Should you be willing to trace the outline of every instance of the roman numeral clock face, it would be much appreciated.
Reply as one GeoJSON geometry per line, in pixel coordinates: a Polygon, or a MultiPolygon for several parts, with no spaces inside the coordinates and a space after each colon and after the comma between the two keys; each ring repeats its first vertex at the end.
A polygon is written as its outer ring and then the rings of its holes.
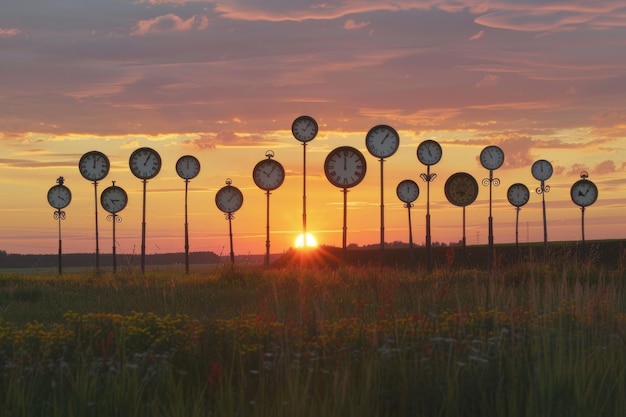
{"type": "Polygon", "coordinates": [[[150,179],[155,177],[159,172],[161,168],[161,159],[159,154],[153,149],[144,147],[136,150],[132,153],[129,161],[129,165],[132,173],[138,178],[143,179],[150,179]]]}
{"type": "Polygon", "coordinates": [[[324,171],[327,178],[331,184],[341,188],[348,188],[353,187],[360,183],[364,178],[366,171],[366,162],[362,153],[355,148],[348,146],[342,146],[331,151],[327,157],[324,164],[324,171]]]}
{"type": "Polygon", "coordinates": [[[79,171],[84,178],[91,181],[99,181],[105,178],[109,172],[110,166],[109,160],[102,152],[96,151],[91,151],[84,154],[79,161],[79,171]]]}

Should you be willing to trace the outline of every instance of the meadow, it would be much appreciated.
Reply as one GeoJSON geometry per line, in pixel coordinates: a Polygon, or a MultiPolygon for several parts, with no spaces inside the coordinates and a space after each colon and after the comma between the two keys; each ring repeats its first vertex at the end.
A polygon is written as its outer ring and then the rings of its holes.
{"type": "Polygon", "coordinates": [[[220,267],[193,271],[189,276],[178,269],[149,269],[145,275],[129,269],[116,274],[87,271],[63,274],[7,272],[0,275],[0,416],[292,416],[511,416],[626,416],[626,268],[623,253],[615,268],[568,258],[516,264],[489,271],[441,265],[429,272],[421,269],[363,267],[305,268],[220,267]]]}

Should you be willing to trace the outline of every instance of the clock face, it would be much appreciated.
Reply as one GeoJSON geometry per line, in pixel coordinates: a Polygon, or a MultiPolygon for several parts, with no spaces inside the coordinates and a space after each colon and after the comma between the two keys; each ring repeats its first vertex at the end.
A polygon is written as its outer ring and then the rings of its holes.
{"type": "Polygon", "coordinates": [[[57,209],[62,209],[66,207],[70,204],[71,200],[71,193],[68,187],[64,185],[55,185],[48,190],[47,197],[48,202],[51,206],[57,209]]]}
{"type": "Polygon", "coordinates": [[[407,179],[400,182],[397,187],[396,192],[397,195],[400,200],[405,203],[411,203],[418,199],[419,193],[419,188],[416,182],[409,179],[407,179]]]}
{"type": "Polygon", "coordinates": [[[253,179],[256,185],[260,188],[267,191],[277,189],[283,182],[285,178],[285,172],[283,166],[278,161],[268,158],[257,163],[253,170],[253,179]]]}
{"type": "Polygon", "coordinates": [[[337,148],[330,152],[325,161],[324,166],[324,171],[327,178],[331,184],[341,188],[348,188],[358,185],[363,179],[366,172],[366,162],[362,153],[355,148],[348,146],[343,146],[337,148]]]}
{"type": "Polygon", "coordinates": [[[176,171],[178,175],[182,178],[186,180],[194,178],[197,176],[200,170],[200,163],[198,159],[190,155],[186,155],[179,158],[176,164],[176,171]]]}
{"type": "Polygon", "coordinates": [[[124,209],[128,202],[128,198],[127,194],[123,188],[114,185],[105,189],[101,194],[101,199],[100,197],[101,204],[106,211],[110,213],[116,213],[124,209]]]}
{"type": "Polygon", "coordinates": [[[318,124],[313,118],[309,116],[303,115],[295,119],[292,124],[292,133],[296,139],[302,142],[307,142],[313,140],[316,136],[318,132],[318,124]]]}
{"type": "Polygon", "coordinates": [[[586,207],[592,205],[597,200],[598,196],[598,190],[596,185],[592,182],[586,179],[582,179],[575,182],[571,188],[571,198],[574,203],[582,207],[586,207]]]}
{"type": "Polygon", "coordinates": [[[161,168],[161,159],[158,153],[150,148],[144,147],[136,150],[132,153],[129,160],[129,164],[131,171],[137,178],[144,179],[150,179],[155,177],[159,172],[161,168]]]}
{"type": "Polygon", "coordinates": [[[366,146],[369,152],[374,156],[380,158],[385,158],[394,154],[397,150],[399,146],[399,135],[395,129],[387,125],[377,125],[369,130],[366,136],[366,146]]]}
{"type": "Polygon", "coordinates": [[[444,189],[446,197],[451,204],[464,207],[474,202],[478,194],[478,183],[470,174],[462,172],[458,172],[449,177],[445,184],[444,189]]]}
{"type": "Polygon", "coordinates": [[[499,168],[503,164],[504,160],[504,153],[500,147],[494,145],[490,145],[483,149],[480,155],[480,159],[481,165],[485,168],[489,170],[494,170],[499,168]]]}
{"type": "Polygon", "coordinates": [[[422,163],[426,165],[433,165],[439,162],[442,156],[442,149],[439,143],[433,140],[425,140],[418,146],[417,150],[417,154],[418,160],[422,163]]]}
{"type": "Polygon", "coordinates": [[[515,183],[508,188],[507,195],[508,200],[514,207],[520,207],[524,205],[529,201],[530,193],[528,188],[523,184],[519,183],[515,183]]]}
{"type": "Polygon", "coordinates": [[[221,188],[217,193],[215,199],[216,204],[219,209],[223,212],[227,213],[231,213],[235,212],[240,209],[243,203],[243,195],[241,191],[237,188],[231,185],[228,185],[221,188]]]}
{"type": "Polygon", "coordinates": [[[534,178],[540,181],[544,181],[550,178],[553,173],[553,169],[552,164],[548,161],[542,159],[534,162],[531,168],[531,172],[534,178]]]}
{"type": "Polygon", "coordinates": [[[82,176],[86,179],[92,181],[99,181],[105,178],[109,172],[110,166],[109,160],[102,152],[96,151],[91,151],[84,154],[79,161],[79,169],[82,176]]]}

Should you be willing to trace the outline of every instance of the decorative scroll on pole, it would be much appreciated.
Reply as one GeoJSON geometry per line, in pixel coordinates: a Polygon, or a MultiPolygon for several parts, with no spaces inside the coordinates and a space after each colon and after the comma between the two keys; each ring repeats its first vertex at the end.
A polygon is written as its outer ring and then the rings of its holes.
{"type": "Polygon", "coordinates": [[[69,205],[72,197],[70,189],[64,185],[64,177],[59,177],[56,181],[58,184],[50,188],[47,194],[47,199],[50,205],[57,210],[54,213],[54,219],[58,221],[58,274],[62,275],[62,248],[61,225],[61,221],[66,219],[66,213],[62,209],[69,205]]]}

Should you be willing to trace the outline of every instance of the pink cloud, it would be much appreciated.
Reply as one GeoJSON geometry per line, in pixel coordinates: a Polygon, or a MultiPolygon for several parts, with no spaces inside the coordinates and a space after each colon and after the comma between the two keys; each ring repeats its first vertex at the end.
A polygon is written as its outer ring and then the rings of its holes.
{"type": "Polygon", "coordinates": [[[350,30],[361,29],[365,27],[369,26],[370,22],[357,22],[352,19],[350,19],[345,22],[344,27],[345,29],[350,30]]]}
{"type": "Polygon", "coordinates": [[[501,80],[501,77],[497,75],[489,74],[488,74],[481,80],[477,83],[476,82],[476,87],[480,88],[485,87],[490,87],[495,86],[499,84],[501,80]]]}
{"type": "Polygon", "coordinates": [[[612,160],[606,160],[595,166],[592,173],[600,175],[603,174],[607,174],[617,172],[616,165],[614,161],[612,160]]]}
{"type": "Polygon", "coordinates": [[[19,29],[13,28],[8,28],[6,29],[0,28],[0,38],[7,38],[16,36],[21,32],[19,29]]]}
{"type": "Polygon", "coordinates": [[[186,20],[181,19],[180,17],[171,13],[170,14],[159,16],[153,19],[146,20],[142,20],[137,23],[135,31],[130,34],[135,35],[145,35],[150,33],[185,32],[195,30],[205,30],[208,26],[208,18],[205,16],[193,16],[186,20]]]}
{"type": "Polygon", "coordinates": [[[470,42],[471,41],[477,40],[481,38],[485,35],[485,31],[483,30],[480,31],[469,38],[470,42]]]}

